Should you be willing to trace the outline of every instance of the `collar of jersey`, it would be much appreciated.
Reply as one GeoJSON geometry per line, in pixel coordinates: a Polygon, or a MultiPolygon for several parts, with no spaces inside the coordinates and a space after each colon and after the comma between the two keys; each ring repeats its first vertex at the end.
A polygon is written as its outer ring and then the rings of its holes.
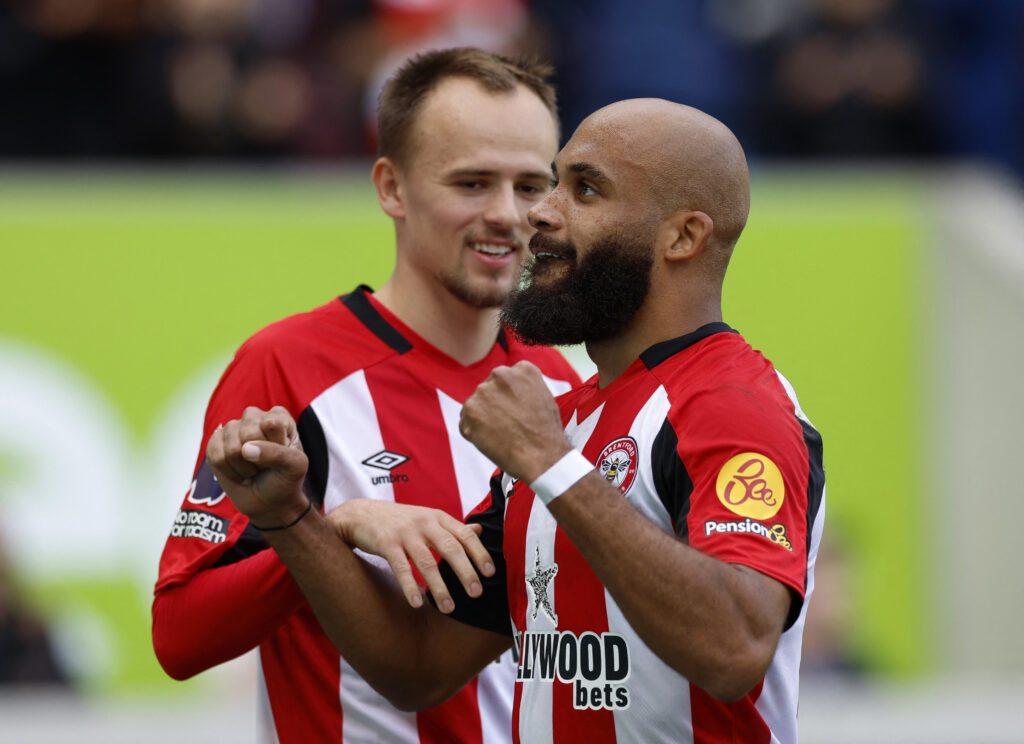
{"type": "Polygon", "coordinates": [[[655,377],[648,375],[649,371],[664,361],[707,338],[718,333],[739,333],[725,323],[715,322],[701,327],[691,333],[655,344],[647,349],[622,372],[618,377],[602,388],[598,386],[598,375],[596,374],[566,396],[575,396],[571,405],[580,420],[590,416],[596,408],[625,389],[636,395],[649,395],[648,386],[660,384],[655,377]]]}
{"type": "MultiPolygon", "coordinates": [[[[367,285],[360,285],[352,292],[340,299],[370,331],[398,353],[403,354],[415,348],[435,358],[445,365],[454,365],[461,368],[485,364],[489,367],[494,366],[494,362],[489,360],[495,352],[494,348],[481,360],[471,365],[464,365],[438,349],[411,329],[374,297],[372,288],[367,285]]],[[[509,349],[504,327],[498,333],[496,346],[500,346],[502,352],[507,353],[509,349]]]]}
{"type": "Polygon", "coordinates": [[[639,359],[647,369],[651,369],[682,351],[711,336],[720,333],[739,333],[724,322],[711,322],[687,334],[654,344],[639,355],[639,359]]]}

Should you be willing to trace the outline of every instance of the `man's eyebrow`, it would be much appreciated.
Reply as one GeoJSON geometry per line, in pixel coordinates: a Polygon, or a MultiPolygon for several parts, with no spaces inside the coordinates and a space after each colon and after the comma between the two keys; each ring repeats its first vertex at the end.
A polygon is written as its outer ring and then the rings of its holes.
{"type": "MultiPolygon", "coordinates": [[[[608,181],[607,177],[600,169],[593,165],[585,162],[571,163],[567,168],[568,171],[596,180],[603,181],[608,181]]],[[[552,162],[552,171],[557,177],[558,173],[557,166],[552,162]]]]}
{"type": "Polygon", "coordinates": [[[494,170],[482,168],[462,168],[450,171],[448,176],[455,177],[468,177],[475,176],[479,177],[490,176],[496,175],[494,170]]]}
{"type": "MultiPolygon", "coordinates": [[[[459,169],[450,172],[448,176],[454,178],[471,177],[493,177],[499,173],[495,170],[483,168],[477,169],[469,168],[459,169]]],[[[548,180],[551,176],[550,172],[535,170],[530,170],[517,173],[516,178],[522,178],[542,180],[548,180]]]]}

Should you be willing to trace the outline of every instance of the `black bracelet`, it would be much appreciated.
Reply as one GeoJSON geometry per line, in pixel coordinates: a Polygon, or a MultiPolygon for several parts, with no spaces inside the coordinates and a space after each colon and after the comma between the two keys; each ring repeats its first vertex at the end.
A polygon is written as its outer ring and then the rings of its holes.
{"type": "Polygon", "coordinates": [[[250,521],[250,525],[262,532],[271,531],[279,531],[288,529],[294,526],[306,516],[310,511],[312,507],[312,503],[311,501],[307,503],[307,507],[295,520],[288,524],[283,526],[263,527],[257,525],[250,521]]]}

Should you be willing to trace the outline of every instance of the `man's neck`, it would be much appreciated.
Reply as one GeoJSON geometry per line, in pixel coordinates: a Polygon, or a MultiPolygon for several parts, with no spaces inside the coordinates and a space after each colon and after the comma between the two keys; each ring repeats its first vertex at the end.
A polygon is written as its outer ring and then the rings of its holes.
{"type": "Polygon", "coordinates": [[[489,354],[497,338],[499,327],[499,308],[474,308],[459,300],[448,291],[435,283],[401,282],[393,275],[373,296],[411,329],[425,340],[463,365],[468,365],[479,361],[489,354]]]}
{"type": "Polygon", "coordinates": [[[587,352],[598,369],[598,387],[604,388],[616,379],[646,350],[655,344],[685,335],[709,323],[722,321],[720,303],[712,301],[698,307],[690,308],[688,312],[680,308],[670,308],[659,313],[649,304],[644,306],[622,332],[615,336],[597,343],[587,343],[587,352]]]}

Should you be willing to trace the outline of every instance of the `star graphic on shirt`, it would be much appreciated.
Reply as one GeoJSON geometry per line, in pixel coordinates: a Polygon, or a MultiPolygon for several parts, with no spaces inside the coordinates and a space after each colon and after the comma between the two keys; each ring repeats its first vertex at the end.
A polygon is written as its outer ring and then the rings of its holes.
{"type": "Polygon", "coordinates": [[[558,571],[558,564],[553,564],[546,568],[541,568],[539,544],[536,549],[534,572],[525,576],[527,586],[532,592],[534,601],[531,619],[536,619],[539,610],[543,610],[557,629],[558,623],[557,615],[553,609],[548,594],[549,584],[558,571]]]}

